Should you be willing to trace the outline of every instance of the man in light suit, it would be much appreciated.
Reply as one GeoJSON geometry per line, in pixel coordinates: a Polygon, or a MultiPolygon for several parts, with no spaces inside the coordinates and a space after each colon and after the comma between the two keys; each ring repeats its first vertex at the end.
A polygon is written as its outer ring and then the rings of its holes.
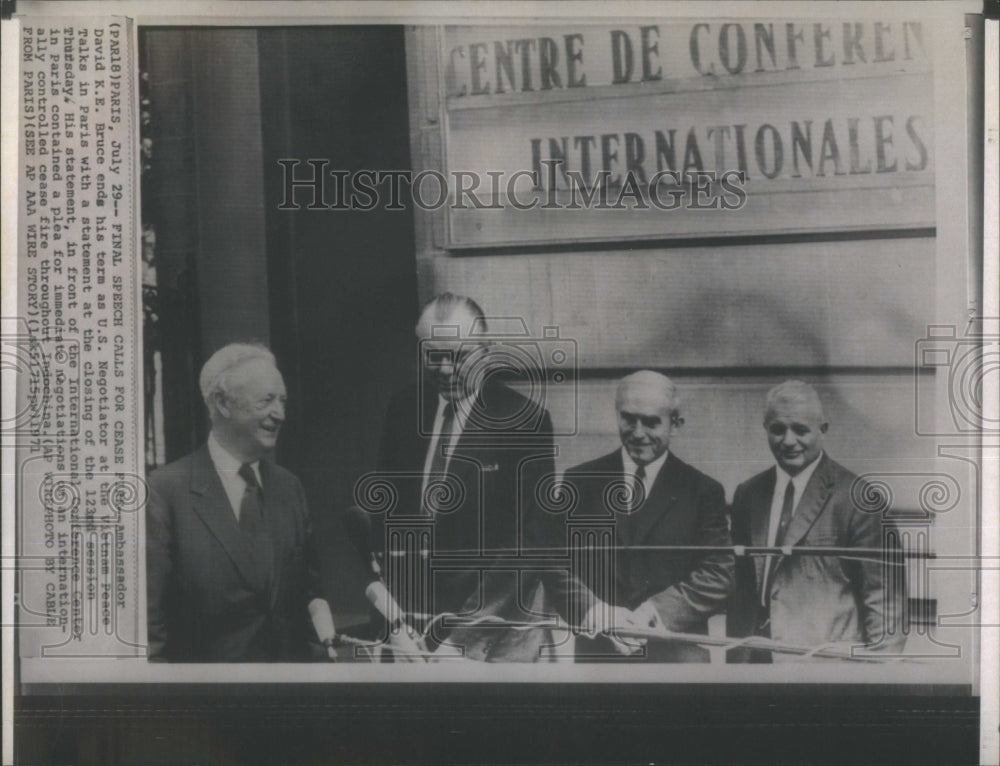
{"type": "Polygon", "coordinates": [[[606,557],[605,572],[595,571],[583,581],[577,595],[591,600],[588,606],[579,606],[585,627],[595,638],[577,638],[577,661],[605,659],[623,655],[655,662],[708,662],[708,651],[691,643],[652,640],[643,647],[616,634],[617,629],[662,627],[675,632],[707,634],[707,618],[723,609],[733,581],[734,556],[728,552],[641,550],[657,546],[725,546],[730,543],[722,485],[681,460],[669,448],[671,438],[681,422],[675,385],[666,376],[647,370],[629,375],[620,382],[615,401],[621,446],[609,454],[567,470],[563,482],[578,498],[579,507],[569,515],[576,520],[606,520],[614,526],[612,556],[606,557]]]}
{"type": "MultiPolygon", "coordinates": [[[[475,300],[446,292],[426,304],[416,326],[424,383],[403,389],[388,405],[377,473],[391,483],[398,500],[392,512],[375,520],[372,547],[380,560],[383,577],[390,563],[405,575],[386,585],[411,623],[413,612],[525,620],[524,606],[540,608],[543,597],[530,561],[521,573],[516,566],[496,569],[496,560],[565,542],[559,520],[540,511],[534,494],[539,479],[554,474],[554,452],[551,417],[543,406],[496,380],[485,316],[475,300]],[[386,552],[386,524],[397,525],[411,518],[418,524],[428,520],[433,530],[430,550],[414,551],[408,560],[402,551],[386,552]],[[437,569],[429,575],[432,582],[415,582],[425,553],[462,555],[469,560],[468,568],[437,569]]],[[[489,627],[449,630],[439,621],[431,645],[446,637],[465,657],[485,661],[538,661],[545,639],[544,632],[489,627]]],[[[398,638],[404,633],[395,625],[389,641],[405,655],[406,646],[398,638]]]]}
{"type": "Polygon", "coordinates": [[[310,659],[309,640],[320,640],[331,652],[335,629],[327,602],[316,594],[316,568],[311,565],[310,525],[304,492],[298,478],[269,459],[285,416],[286,390],[271,351],[257,344],[231,344],[217,351],[201,370],[200,387],[213,424],[206,444],[193,453],[150,474],[146,519],[147,601],[149,660],[180,662],[266,662],[310,659]]]}
{"type": "MultiPolygon", "coordinates": [[[[824,454],[823,441],[829,427],[818,395],[810,385],[799,381],[787,381],[768,391],[764,427],[776,465],[744,482],[735,491],[732,507],[732,535],[736,545],[769,546],[844,547],[883,550],[883,522],[879,514],[858,509],[852,497],[864,497],[856,476],[824,454]]],[[[886,578],[880,555],[862,560],[833,556],[795,554],[788,555],[747,558],[737,564],[737,585],[727,611],[727,633],[736,637],[757,635],[808,647],[840,642],[846,651],[855,646],[899,652],[906,638],[898,623],[905,591],[902,577],[886,578]]],[[[772,662],[795,656],[759,651],[731,650],[729,661],[772,662]]]]}

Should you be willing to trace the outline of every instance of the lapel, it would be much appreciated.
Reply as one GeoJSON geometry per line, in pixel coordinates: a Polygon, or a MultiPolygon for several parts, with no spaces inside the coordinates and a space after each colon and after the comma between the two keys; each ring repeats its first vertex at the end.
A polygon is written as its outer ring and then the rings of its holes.
{"type": "MultiPolygon", "coordinates": [[[[483,543],[479,505],[480,479],[476,469],[480,456],[469,446],[475,442],[474,438],[470,439],[469,422],[472,418],[471,413],[465,426],[452,446],[452,451],[447,470],[449,480],[457,482],[464,497],[462,504],[451,512],[435,516],[435,545],[445,549],[478,550],[483,543]]],[[[425,397],[423,402],[425,423],[434,424],[440,402],[436,391],[432,397],[425,397]]],[[[423,446],[421,461],[425,460],[432,441],[428,437],[422,440],[423,446]]],[[[442,436],[435,444],[435,450],[441,450],[444,443],[442,436]]],[[[481,397],[473,404],[474,408],[484,406],[481,397]]]]}
{"type": "Polygon", "coordinates": [[[819,464],[808,482],[785,534],[784,545],[796,545],[802,540],[812,527],[828,503],[834,484],[830,469],[830,462],[824,452],[819,464]]]}
{"type": "Polygon", "coordinates": [[[493,462],[498,450],[492,449],[485,426],[494,420],[503,420],[500,416],[487,405],[492,400],[485,396],[485,387],[477,396],[465,424],[454,447],[453,455],[449,465],[449,473],[454,475],[463,483],[468,497],[482,491],[486,474],[480,469],[484,464],[493,462]]]}
{"type": "MultiPolygon", "coordinates": [[[[766,546],[770,516],[771,505],[776,484],[777,469],[773,467],[761,474],[761,479],[752,486],[749,500],[751,545],[756,546],[766,546]]],[[[756,574],[756,582],[761,584],[766,560],[765,556],[753,556],[756,574]]]]}
{"type": "MultiPolygon", "coordinates": [[[[486,382],[472,402],[470,411],[466,413],[467,417],[455,447],[457,453],[471,445],[481,444],[484,438],[489,436],[488,426],[495,421],[502,423],[503,418],[497,407],[498,395],[494,390],[492,396],[486,396],[486,386],[486,382]],[[493,407],[489,406],[491,401],[495,403],[493,407]]],[[[496,430],[502,430],[502,426],[496,430]]]]}
{"type": "Polygon", "coordinates": [[[242,577],[253,590],[260,592],[263,588],[260,573],[252,558],[243,543],[239,526],[206,445],[193,453],[190,488],[193,509],[225,551],[242,577]]]}
{"type": "MultiPolygon", "coordinates": [[[[431,436],[437,412],[438,401],[437,394],[427,381],[420,391],[414,390],[409,411],[412,421],[408,420],[402,432],[398,434],[401,443],[397,448],[397,454],[401,459],[400,464],[413,467],[422,473],[424,464],[431,441],[431,436]]],[[[419,483],[416,489],[419,493],[419,483]]]]}
{"type": "MultiPolygon", "coordinates": [[[[678,487],[678,460],[671,451],[655,480],[643,505],[631,514],[624,526],[628,530],[626,544],[635,545],[642,544],[656,524],[672,509],[676,502],[678,487]]],[[[624,465],[619,451],[618,463],[624,476],[624,465]]]]}
{"type": "MultiPolygon", "coordinates": [[[[796,546],[809,532],[827,505],[834,485],[834,481],[830,468],[829,460],[825,454],[810,479],[797,506],[784,538],[783,546],[796,546]]],[[[778,554],[775,558],[770,571],[769,580],[773,582],[774,574],[787,557],[778,554]]]]}

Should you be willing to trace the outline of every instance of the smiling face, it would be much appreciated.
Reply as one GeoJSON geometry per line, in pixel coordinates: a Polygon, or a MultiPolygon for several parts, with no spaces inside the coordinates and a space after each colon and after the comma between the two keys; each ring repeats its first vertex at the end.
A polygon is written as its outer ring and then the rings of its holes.
{"type": "Polygon", "coordinates": [[[770,449],[780,467],[790,475],[795,476],[817,459],[822,451],[823,439],[828,427],[822,413],[816,405],[805,400],[785,399],[774,402],[767,411],[764,422],[770,449]]]}
{"type": "Polygon", "coordinates": [[[671,415],[670,404],[660,387],[638,384],[624,386],[619,392],[616,403],[619,433],[622,443],[632,460],[643,466],[653,462],[667,451],[675,426],[671,415]]]}
{"type": "Polygon", "coordinates": [[[275,448],[279,431],[285,418],[286,390],[281,374],[271,363],[263,359],[254,359],[243,364],[231,371],[227,390],[217,394],[217,408],[219,416],[213,426],[221,443],[233,454],[245,462],[254,462],[275,448]]]}

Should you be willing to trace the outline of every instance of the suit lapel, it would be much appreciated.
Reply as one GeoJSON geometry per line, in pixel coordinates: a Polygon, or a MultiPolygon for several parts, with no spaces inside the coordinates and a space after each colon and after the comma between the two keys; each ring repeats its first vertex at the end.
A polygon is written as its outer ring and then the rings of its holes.
{"type": "MultiPolygon", "coordinates": [[[[762,478],[752,489],[753,494],[750,500],[750,522],[751,544],[755,546],[767,546],[771,505],[776,484],[777,470],[773,467],[764,473],[762,478]]],[[[762,581],[766,558],[762,556],[753,556],[758,586],[762,581]]]]}
{"type": "MultiPolygon", "coordinates": [[[[482,528],[480,496],[482,475],[477,469],[482,457],[481,452],[470,447],[475,441],[471,436],[481,432],[481,425],[476,425],[482,421],[485,410],[485,402],[481,393],[472,405],[472,411],[468,413],[465,426],[451,446],[451,457],[448,463],[447,472],[451,481],[458,482],[459,491],[464,493],[465,499],[460,507],[449,513],[438,516],[435,527],[435,533],[438,542],[447,548],[465,550],[482,550],[484,532],[482,528]]],[[[439,402],[436,394],[432,401],[425,402],[428,421],[433,424],[439,402]]],[[[443,435],[434,446],[439,451],[444,444],[443,435]]],[[[430,439],[424,441],[429,450],[430,439]]]]}
{"type": "Polygon", "coordinates": [[[190,488],[192,495],[192,505],[193,509],[222,547],[248,585],[255,590],[262,590],[263,584],[257,568],[243,543],[239,526],[229,501],[206,446],[194,453],[190,488]]]}
{"type": "Polygon", "coordinates": [[[824,455],[810,479],[797,506],[787,529],[784,540],[784,545],[796,545],[802,540],[812,527],[826,506],[833,487],[833,482],[829,469],[829,459],[824,455]]]}
{"type": "MultiPolygon", "coordinates": [[[[670,452],[666,461],[658,474],[643,505],[630,515],[624,527],[631,532],[627,544],[636,545],[642,544],[653,528],[672,508],[676,501],[676,481],[677,459],[670,452]]],[[[624,476],[624,463],[619,457],[619,463],[622,463],[622,471],[624,476]]]]}

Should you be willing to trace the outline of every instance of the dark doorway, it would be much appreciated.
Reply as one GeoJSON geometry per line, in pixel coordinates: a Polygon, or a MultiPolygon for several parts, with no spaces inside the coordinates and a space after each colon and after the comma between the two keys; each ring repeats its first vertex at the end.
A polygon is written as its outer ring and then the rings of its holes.
{"type": "Polygon", "coordinates": [[[158,432],[147,440],[150,467],[177,459],[204,441],[207,427],[198,389],[198,373],[207,356],[227,342],[254,339],[270,343],[289,389],[289,414],[279,442],[277,461],[297,474],[305,487],[321,547],[326,591],[336,615],[359,615],[365,610],[358,562],[343,540],[339,516],[352,499],[354,480],[374,467],[386,402],[394,389],[416,374],[412,328],[417,310],[413,217],[406,198],[392,211],[381,201],[370,210],[316,209],[281,210],[285,179],[281,159],[301,160],[305,174],[309,158],[327,160],[326,171],[410,170],[404,28],[354,26],[251,29],[142,29],[140,39],[148,158],[143,178],[143,221],[154,232],[149,252],[151,280],[147,298],[147,425],[158,432]]]}
{"type": "Polygon", "coordinates": [[[286,180],[279,159],[300,159],[298,172],[309,176],[308,158],[329,159],[327,169],[353,173],[363,170],[410,170],[410,160],[403,27],[339,27],[260,30],[260,73],[267,223],[272,347],[284,364],[293,410],[279,449],[279,461],[299,475],[306,487],[319,540],[325,540],[329,598],[336,613],[363,603],[351,553],[340,540],[339,514],[352,502],[355,479],[373,468],[387,400],[395,387],[415,374],[412,328],[417,310],[417,297],[413,219],[408,204],[404,210],[384,210],[385,202],[370,210],[310,210],[308,189],[300,211],[279,210],[286,180]]]}

